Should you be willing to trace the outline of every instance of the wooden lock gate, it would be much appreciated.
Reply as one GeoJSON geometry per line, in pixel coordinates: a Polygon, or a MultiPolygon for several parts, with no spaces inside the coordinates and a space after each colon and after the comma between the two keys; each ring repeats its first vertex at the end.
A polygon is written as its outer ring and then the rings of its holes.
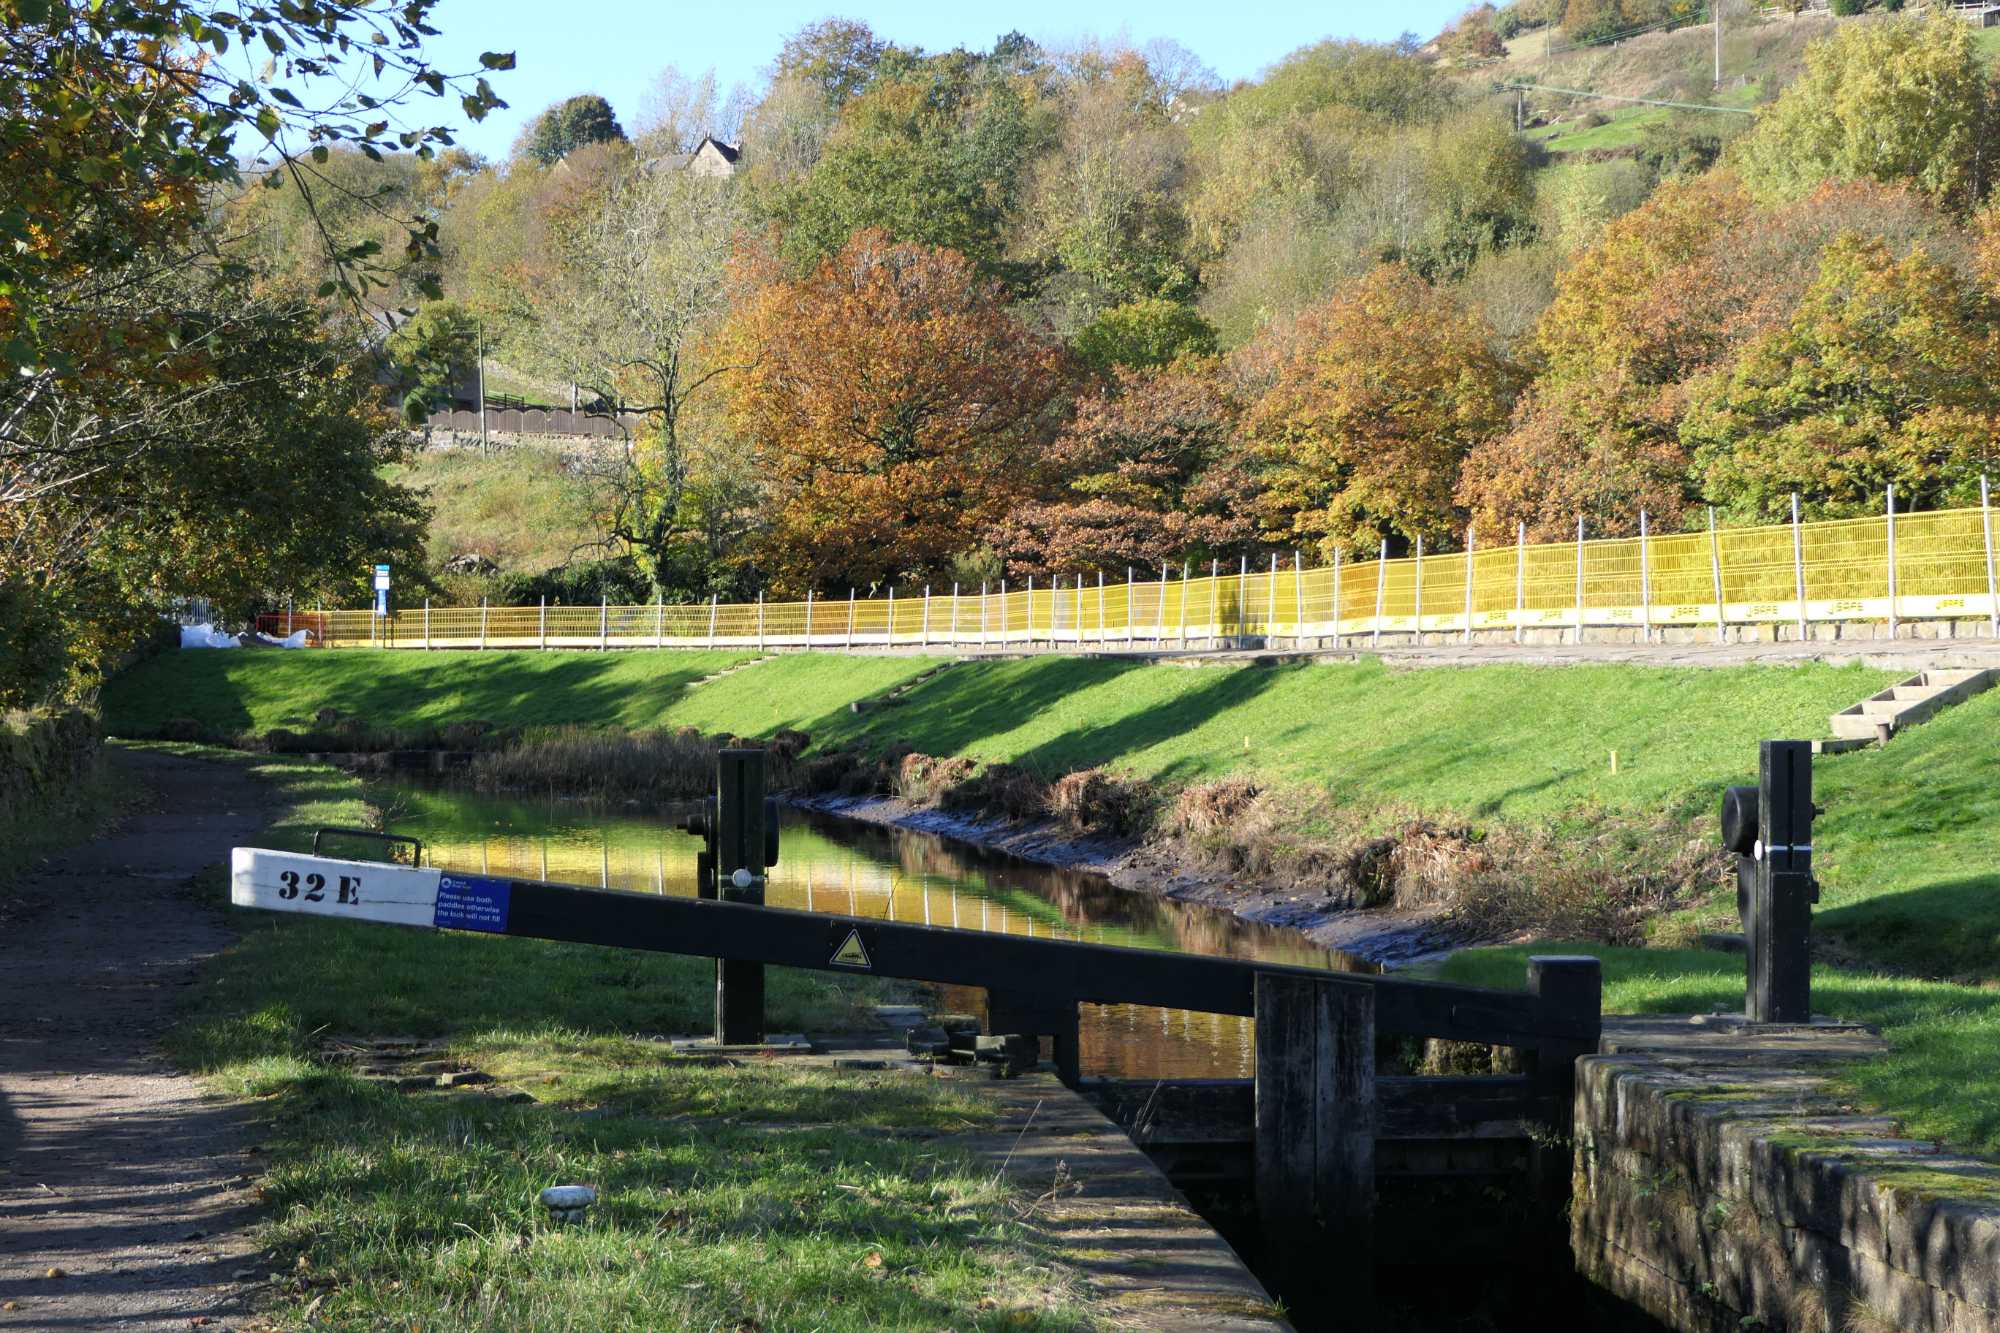
{"type": "Polygon", "coordinates": [[[716,805],[708,813],[716,897],[677,898],[250,848],[232,853],[231,900],[235,906],[393,925],[458,930],[718,959],[718,1037],[747,1034],[753,994],[760,1038],[763,965],[984,988],[992,1032],[1052,1038],[1057,1072],[1072,1087],[1079,1082],[1078,1005],[1127,1004],[1245,1016],[1254,1020],[1257,1055],[1254,1081],[1206,1081],[1201,1097],[1254,1118],[1254,1184],[1266,1235],[1324,1234],[1330,1244],[1288,1247],[1296,1262],[1276,1264],[1276,1285],[1294,1301],[1330,1290],[1351,1306],[1371,1282],[1376,1146],[1385,1124],[1430,1135],[1477,1137],[1499,1126],[1535,1125],[1544,1140],[1565,1145],[1543,1174],[1567,1179],[1575,1061],[1599,1046],[1601,999],[1600,963],[1592,957],[1535,957],[1519,992],[774,908],[762,905],[762,869],[774,860],[761,785],[762,761],[726,751],[716,805]],[[1377,1077],[1377,1037],[1435,1038],[1515,1048],[1527,1072],[1508,1075],[1377,1077]]]}

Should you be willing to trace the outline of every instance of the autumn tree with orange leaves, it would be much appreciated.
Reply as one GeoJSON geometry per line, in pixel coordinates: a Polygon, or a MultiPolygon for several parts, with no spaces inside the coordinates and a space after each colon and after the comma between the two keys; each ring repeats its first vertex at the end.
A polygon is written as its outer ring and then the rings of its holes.
{"type": "Polygon", "coordinates": [[[1452,497],[1466,451],[1504,424],[1517,378],[1513,367],[1492,350],[1492,332],[1453,299],[1401,265],[1386,265],[1339,289],[1332,299],[1302,315],[1289,334],[1270,385],[1250,410],[1245,425],[1247,441],[1268,466],[1261,508],[1267,537],[1289,544],[1302,540],[1330,560],[1337,549],[1367,554],[1420,537],[1437,547],[1463,530],[1452,497]]]}
{"type": "Polygon", "coordinates": [[[724,334],[728,361],[748,368],[729,379],[730,421],[751,448],[767,489],[767,523],[751,554],[773,591],[783,595],[873,587],[934,574],[975,544],[979,533],[1043,484],[1044,449],[1059,425],[1065,374],[1059,349],[1028,332],[1007,314],[998,291],[960,253],[916,244],[895,244],[880,232],[860,232],[805,280],[774,282],[747,299],[724,334]]]}

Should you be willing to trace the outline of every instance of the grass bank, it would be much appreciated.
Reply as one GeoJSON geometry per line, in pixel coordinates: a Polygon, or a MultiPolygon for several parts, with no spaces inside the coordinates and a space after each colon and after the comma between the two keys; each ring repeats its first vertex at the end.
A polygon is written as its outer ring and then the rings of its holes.
{"type": "MultiPolygon", "coordinates": [[[[1869,1108],[1903,1119],[1908,1136],[1950,1143],[2000,1158],[2000,986],[1958,984],[1817,966],[1813,976],[1815,1011],[1878,1026],[1892,1048],[1887,1056],[1849,1069],[1845,1075],[1859,1100],[1869,1108]]],[[[1597,944],[1556,941],[1527,946],[1461,951],[1436,970],[1444,980],[1517,990],[1530,953],[1590,953],[1603,959],[1606,1011],[1614,1013],[1705,1013],[1720,1009],[1742,1013],[1745,996],[1743,957],[1707,951],[1660,949],[1609,949],[1597,944]]]]}
{"type": "MultiPolygon", "coordinates": [[[[203,973],[171,1042],[176,1058],[226,1094],[257,1098],[267,1121],[267,1242],[285,1281],[273,1316],[284,1326],[909,1329],[1085,1326],[1089,1308],[1067,1272],[1050,1264],[1018,1196],[936,1137],[987,1122],[985,1105],[953,1085],[889,1074],[788,1069],[781,1060],[730,1068],[677,1061],[634,1035],[699,1029],[712,998],[713,966],[701,960],[308,919],[242,917],[243,936],[203,973]],[[522,1105],[471,1092],[399,1092],[349,1071],[328,1056],[328,1039],[392,1036],[440,1037],[454,1057],[533,1095],[522,1105]],[[534,1193],[551,1183],[595,1184],[602,1200],[585,1226],[555,1229],[541,1217],[534,1193]]],[[[302,848],[316,825],[368,822],[358,782],[331,768],[223,753],[220,761],[251,764],[282,802],[269,844],[302,848]]],[[[834,1031],[863,1024],[882,983],[771,969],[767,1010],[776,1029],[834,1031]]]]}
{"type": "Polygon", "coordinates": [[[818,725],[826,714],[900,683],[935,663],[907,658],[778,657],[757,663],[753,677],[722,676],[693,691],[696,683],[756,660],[754,653],[675,650],[618,652],[454,651],[431,652],[214,650],[170,652],[146,661],[107,684],[102,696],[107,731],[115,736],[154,737],[176,719],[189,719],[219,737],[310,726],[321,709],[332,708],[375,729],[414,731],[477,720],[515,728],[571,726],[633,730],[691,725],[712,733],[766,735],[781,728],[818,725]]]}
{"type": "Polygon", "coordinates": [[[641,782],[685,770],[673,728],[768,737],[794,729],[812,738],[800,781],[814,790],[884,791],[962,808],[1058,818],[1077,830],[1147,836],[1171,862],[1225,879],[1330,896],[1338,903],[1447,910],[1473,938],[1535,929],[1637,943],[1665,919],[1687,937],[1724,876],[1712,819],[1720,788],[1753,776],[1758,738],[1822,734],[1827,714],[1879,689],[1888,673],[1820,665],[1715,669],[1477,667],[1393,673],[1376,662],[1194,669],[1107,658],[1042,657],[943,664],[939,659],[796,654],[767,658],[669,651],[629,653],[180,653],[142,665],[106,691],[110,728],[149,735],[179,716],[246,731],[298,725],[326,706],[390,729],[476,719],[549,732],[479,768],[493,783],[521,790],[641,782]]]}

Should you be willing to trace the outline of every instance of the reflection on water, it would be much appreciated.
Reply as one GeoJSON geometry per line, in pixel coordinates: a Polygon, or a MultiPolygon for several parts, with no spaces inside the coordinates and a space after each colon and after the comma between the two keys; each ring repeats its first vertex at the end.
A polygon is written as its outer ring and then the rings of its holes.
{"type": "MultiPolygon", "coordinates": [[[[1238,957],[1330,968],[1367,968],[1367,964],[1311,945],[1293,932],[1258,926],[1213,909],[1179,904],[1116,888],[1097,876],[1044,867],[954,844],[930,835],[785,810],[779,862],[767,883],[767,902],[773,906],[1029,936],[1238,957]]],[[[693,897],[698,840],[677,830],[673,812],[613,813],[567,803],[507,799],[415,786],[379,784],[371,792],[392,828],[422,838],[431,863],[449,870],[693,897]]],[[[1253,1070],[1251,1023],[1239,1017],[1134,1006],[1085,1006],[1081,1018],[1081,1062],[1085,1074],[1139,1077],[1247,1077],[1253,1070]]],[[[952,1007],[976,1013],[984,1002],[982,992],[946,990],[952,1007]]]]}

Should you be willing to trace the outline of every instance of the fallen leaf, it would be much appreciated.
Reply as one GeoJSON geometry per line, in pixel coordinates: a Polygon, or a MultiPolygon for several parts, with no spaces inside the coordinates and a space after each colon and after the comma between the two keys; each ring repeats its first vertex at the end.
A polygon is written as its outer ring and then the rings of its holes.
{"type": "Polygon", "coordinates": [[[50,1266],[45,1273],[45,1277],[49,1279],[59,1279],[67,1277],[66,1271],[60,1267],[50,1266]]]}
{"type": "Polygon", "coordinates": [[[870,1251],[863,1260],[863,1266],[872,1269],[879,1269],[883,1263],[883,1257],[879,1251],[870,1251]]]}
{"type": "Polygon", "coordinates": [[[9,1312],[14,1312],[19,1310],[19,1302],[10,1300],[0,1304],[0,1311],[9,1312]]]}

